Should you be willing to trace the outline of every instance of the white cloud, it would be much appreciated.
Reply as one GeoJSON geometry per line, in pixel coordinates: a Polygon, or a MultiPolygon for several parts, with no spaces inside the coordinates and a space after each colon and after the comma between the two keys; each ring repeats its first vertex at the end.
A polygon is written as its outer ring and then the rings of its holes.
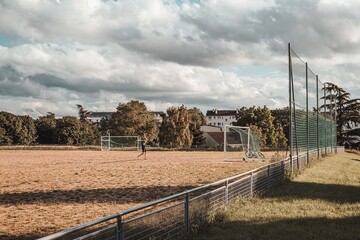
{"type": "Polygon", "coordinates": [[[204,110],[215,108],[234,108],[243,106],[262,105],[279,107],[287,105],[287,43],[291,42],[294,49],[320,78],[337,83],[357,97],[359,93],[358,71],[360,46],[360,4],[356,1],[332,1],[328,0],[312,1],[262,1],[229,0],[225,1],[205,0],[199,3],[155,0],[91,1],[84,0],[74,1],[68,0],[48,1],[32,0],[24,1],[0,1],[0,45],[2,35],[14,39],[12,44],[0,48],[0,95],[3,103],[16,105],[12,112],[24,113],[24,109],[33,109],[34,113],[59,112],[63,114],[76,114],[75,104],[81,104],[93,111],[114,110],[119,103],[135,99],[144,100],[151,110],[165,110],[168,106],[184,104],[190,107],[197,106],[204,110]],[[259,66],[242,73],[231,66],[259,66]],[[28,105],[16,104],[24,100],[28,105]],[[262,69],[269,69],[266,74],[262,69]]]}

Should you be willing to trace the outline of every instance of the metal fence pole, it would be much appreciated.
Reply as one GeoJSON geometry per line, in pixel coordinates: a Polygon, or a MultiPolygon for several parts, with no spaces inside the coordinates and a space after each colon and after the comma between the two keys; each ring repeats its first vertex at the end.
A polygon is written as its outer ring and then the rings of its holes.
{"type": "Polygon", "coordinates": [[[117,232],[116,239],[119,240],[124,240],[124,231],[122,219],[122,215],[121,214],[118,218],[117,216],[117,232]]]}
{"type": "Polygon", "coordinates": [[[253,171],[251,171],[250,184],[250,197],[253,197],[253,171]]]}
{"type": "Polygon", "coordinates": [[[330,141],[331,149],[330,151],[332,155],[333,151],[333,123],[332,125],[333,119],[332,113],[333,111],[333,106],[332,108],[333,102],[332,89],[330,89],[330,137],[331,135],[330,141]]]}
{"type": "Polygon", "coordinates": [[[337,92],[335,100],[335,109],[334,114],[335,134],[334,142],[335,146],[335,152],[337,155],[337,145],[338,147],[337,142],[337,105],[338,95],[339,93],[337,92]]]}
{"type": "Polygon", "coordinates": [[[224,201],[226,207],[228,204],[228,179],[226,179],[225,186],[225,203],[224,201]]]}
{"type": "Polygon", "coordinates": [[[306,67],[306,136],[307,148],[306,163],[308,166],[309,162],[309,128],[309,94],[308,77],[308,65],[307,61],[305,65],[306,67]]]}
{"type": "Polygon", "coordinates": [[[190,213],[189,198],[189,193],[186,193],[185,206],[185,217],[186,231],[189,232],[190,230],[190,213]]]}
{"type": "Polygon", "coordinates": [[[293,171],[293,143],[292,138],[293,134],[292,130],[293,126],[292,127],[293,122],[292,115],[292,71],[291,52],[291,47],[289,42],[288,44],[288,55],[289,73],[289,138],[290,152],[290,156],[291,174],[293,171]]]}
{"type": "Polygon", "coordinates": [[[327,118],[326,113],[327,115],[326,107],[327,109],[326,102],[326,83],[323,84],[324,88],[324,143],[325,155],[327,155],[327,118]]]}
{"type": "Polygon", "coordinates": [[[227,127],[225,124],[224,131],[224,161],[227,161],[227,152],[226,149],[227,151],[226,146],[227,144],[226,139],[226,135],[227,127]]]}
{"type": "Polygon", "coordinates": [[[316,93],[317,109],[317,121],[316,119],[317,123],[316,125],[317,133],[317,159],[321,158],[320,157],[320,142],[319,125],[319,84],[318,75],[316,75],[316,93]]]}

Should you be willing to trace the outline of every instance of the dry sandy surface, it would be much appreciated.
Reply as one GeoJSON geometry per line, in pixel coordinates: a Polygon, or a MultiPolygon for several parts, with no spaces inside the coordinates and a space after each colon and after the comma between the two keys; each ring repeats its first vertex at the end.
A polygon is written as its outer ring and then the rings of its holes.
{"type": "Polygon", "coordinates": [[[62,151],[40,150],[0,150],[0,239],[32,239],[40,237],[133,207],[154,200],[198,186],[231,176],[260,166],[268,162],[245,162],[241,161],[223,162],[223,152],[178,152],[170,151],[148,152],[148,160],[137,159],[137,152],[115,151],[111,152],[91,151],[62,151]]]}

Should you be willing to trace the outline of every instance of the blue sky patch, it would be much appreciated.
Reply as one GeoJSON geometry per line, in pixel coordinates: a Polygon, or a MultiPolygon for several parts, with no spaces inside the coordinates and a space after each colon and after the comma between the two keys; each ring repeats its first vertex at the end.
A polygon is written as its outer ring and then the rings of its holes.
{"type": "Polygon", "coordinates": [[[0,33],[0,45],[3,46],[8,47],[12,45],[13,41],[11,38],[6,35],[2,33],[0,33]]]}

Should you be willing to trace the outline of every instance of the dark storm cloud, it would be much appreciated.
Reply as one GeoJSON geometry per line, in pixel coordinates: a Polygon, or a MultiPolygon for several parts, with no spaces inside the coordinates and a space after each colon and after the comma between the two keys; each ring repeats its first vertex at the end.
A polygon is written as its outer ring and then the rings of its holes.
{"type": "Polygon", "coordinates": [[[0,95],[5,96],[10,96],[21,97],[25,96],[30,97],[38,97],[40,94],[40,89],[35,86],[29,82],[27,78],[26,78],[20,74],[12,67],[8,65],[9,66],[6,66],[0,67],[0,95]]]}

